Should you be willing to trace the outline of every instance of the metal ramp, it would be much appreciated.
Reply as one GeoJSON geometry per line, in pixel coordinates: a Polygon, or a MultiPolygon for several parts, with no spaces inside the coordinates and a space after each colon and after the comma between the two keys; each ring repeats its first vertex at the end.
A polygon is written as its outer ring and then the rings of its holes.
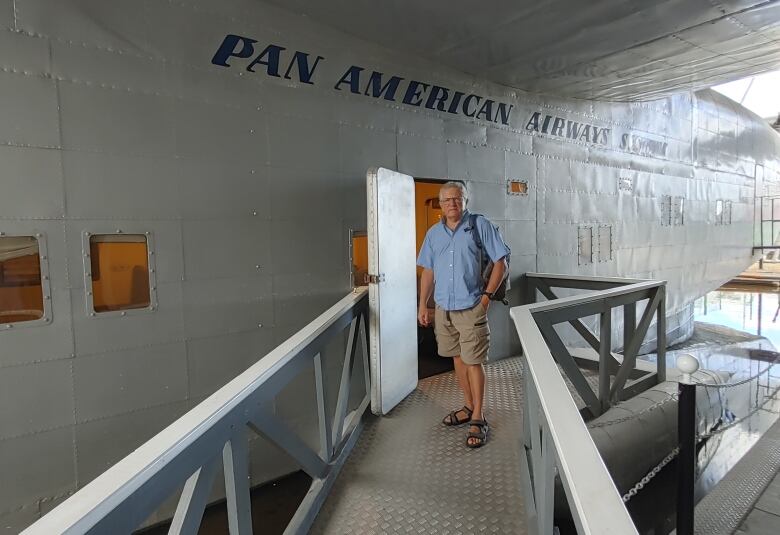
{"type": "Polygon", "coordinates": [[[492,427],[488,445],[475,451],[465,447],[466,426],[451,429],[441,424],[443,416],[464,402],[453,372],[421,380],[417,389],[387,416],[367,421],[363,432],[312,527],[312,534],[416,533],[440,534],[505,533],[526,534],[520,463],[522,452],[522,387],[520,358],[509,358],[486,366],[487,388],[486,417],[492,427]]]}

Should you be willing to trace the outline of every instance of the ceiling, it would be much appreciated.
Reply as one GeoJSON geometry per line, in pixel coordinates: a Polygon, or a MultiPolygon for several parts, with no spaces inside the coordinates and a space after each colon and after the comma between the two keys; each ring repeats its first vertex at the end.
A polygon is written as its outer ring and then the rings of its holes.
{"type": "Polygon", "coordinates": [[[392,50],[425,58],[513,88],[572,97],[602,100],[649,100],[677,92],[705,87],[780,68],[780,0],[546,0],[395,0],[391,1],[331,0],[324,2],[305,0],[268,0],[273,4],[392,50]]]}

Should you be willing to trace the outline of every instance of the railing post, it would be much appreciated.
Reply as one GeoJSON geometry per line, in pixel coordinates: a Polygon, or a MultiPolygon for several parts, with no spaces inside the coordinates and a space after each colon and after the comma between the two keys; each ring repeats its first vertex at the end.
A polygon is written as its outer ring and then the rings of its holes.
{"type": "Polygon", "coordinates": [[[663,285],[657,289],[661,294],[657,309],[657,352],[657,377],[659,383],[666,381],[666,346],[667,342],[666,337],[666,287],[663,285]]]}
{"type": "Polygon", "coordinates": [[[599,366],[599,399],[602,412],[606,411],[610,405],[609,393],[610,391],[611,329],[611,308],[606,308],[608,309],[600,314],[600,335],[599,339],[600,343],[599,366]]]}
{"type": "Polygon", "coordinates": [[[679,383],[678,420],[678,439],[679,443],[678,466],[677,523],[676,535],[694,535],[694,498],[695,470],[697,457],[696,452],[696,386],[692,381],[691,376],[698,368],[698,361],[690,355],[681,355],[677,361],[678,367],[683,373],[679,383]]]}

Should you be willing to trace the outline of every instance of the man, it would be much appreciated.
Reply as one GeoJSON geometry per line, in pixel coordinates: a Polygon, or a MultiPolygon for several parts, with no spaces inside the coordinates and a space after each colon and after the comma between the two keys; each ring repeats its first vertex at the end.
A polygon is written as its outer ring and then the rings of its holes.
{"type": "Polygon", "coordinates": [[[420,302],[418,309],[418,320],[423,327],[431,324],[427,304],[435,284],[434,299],[436,303],[434,325],[439,355],[454,358],[455,373],[465,401],[463,408],[452,411],[442,420],[445,425],[454,426],[470,423],[466,444],[470,448],[479,448],[487,442],[489,427],[483,413],[483,404],[486,381],[483,366],[489,347],[489,328],[487,322],[487,314],[492,294],[499,286],[507,269],[506,257],[510,252],[496,227],[483,216],[476,216],[476,228],[471,229],[469,213],[465,208],[468,202],[468,193],[464,184],[457,182],[448,182],[440,188],[439,199],[442,210],[442,221],[428,229],[417,263],[424,268],[421,278],[420,302]],[[485,252],[494,263],[490,278],[486,285],[482,277],[480,261],[480,251],[472,232],[478,232],[485,252]]]}

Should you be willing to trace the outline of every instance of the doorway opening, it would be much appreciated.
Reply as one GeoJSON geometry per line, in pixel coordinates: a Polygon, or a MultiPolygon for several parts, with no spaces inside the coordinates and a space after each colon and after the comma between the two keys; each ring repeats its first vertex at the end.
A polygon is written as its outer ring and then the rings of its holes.
{"type": "MultiPolygon", "coordinates": [[[[439,201],[439,189],[447,180],[424,179],[415,178],[415,217],[416,239],[416,252],[418,256],[425,236],[429,228],[441,221],[442,213],[439,201]]],[[[418,324],[418,375],[419,379],[454,370],[453,359],[442,357],[438,355],[433,326],[423,327],[418,324]]],[[[419,304],[421,268],[417,265],[417,298],[419,304]]],[[[427,302],[432,316],[435,308],[433,297],[427,302]]]]}

